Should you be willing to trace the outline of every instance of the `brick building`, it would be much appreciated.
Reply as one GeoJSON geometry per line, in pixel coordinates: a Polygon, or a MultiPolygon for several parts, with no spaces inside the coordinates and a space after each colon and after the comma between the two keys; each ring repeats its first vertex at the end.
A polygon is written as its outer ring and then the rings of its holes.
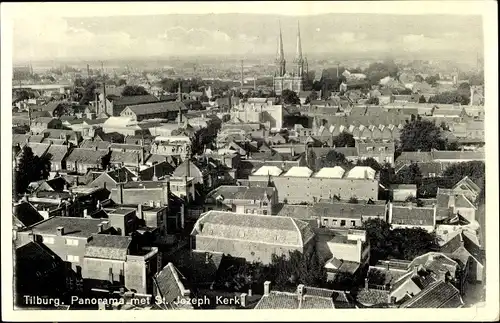
{"type": "Polygon", "coordinates": [[[245,213],[265,215],[271,215],[275,214],[278,201],[277,192],[275,188],[271,187],[256,187],[234,186],[220,186],[208,194],[205,201],[205,207],[207,211],[213,209],[229,210],[238,213],[245,213]]]}

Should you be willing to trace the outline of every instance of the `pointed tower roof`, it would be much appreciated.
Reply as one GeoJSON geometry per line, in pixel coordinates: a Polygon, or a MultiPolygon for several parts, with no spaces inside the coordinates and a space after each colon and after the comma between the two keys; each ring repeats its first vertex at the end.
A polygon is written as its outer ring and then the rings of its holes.
{"type": "Polygon", "coordinates": [[[297,40],[296,57],[295,59],[297,63],[303,61],[302,50],[301,42],[300,29],[300,25],[298,21],[297,40]]]}
{"type": "Polygon", "coordinates": [[[284,54],[282,37],[281,24],[279,26],[279,33],[277,51],[277,55],[276,60],[279,61],[283,61],[284,59],[284,54]]]}

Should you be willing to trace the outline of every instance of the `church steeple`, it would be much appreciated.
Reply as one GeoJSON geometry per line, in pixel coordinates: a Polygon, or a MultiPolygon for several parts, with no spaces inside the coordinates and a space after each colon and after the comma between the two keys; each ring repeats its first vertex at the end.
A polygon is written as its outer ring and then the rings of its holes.
{"type": "Polygon", "coordinates": [[[279,28],[279,33],[277,49],[276,63],[277,67],[277,73],[279,77],[284,76],[285,72],[285,68],[286,62],[284,56],[283,43],[282,39],[281,24],[279,28]]]}
{"type": "Polygon", "coordinates": [[[296,54],[294,62],[296,65],[296,70],[297,76],[302,77],[304,68],[304,61],[302,53],[301,39],[300,32],[300,25],[298,21],[297,37],[297,41],[296,54]]]}

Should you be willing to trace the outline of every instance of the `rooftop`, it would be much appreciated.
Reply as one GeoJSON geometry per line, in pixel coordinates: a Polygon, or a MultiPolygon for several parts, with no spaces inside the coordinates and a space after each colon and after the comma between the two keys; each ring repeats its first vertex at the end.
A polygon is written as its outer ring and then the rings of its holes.
{"type": "Polygon", "coordinates": [[[282,176],[299,177],[310,177],[313,173],[313,171],[307,167],[299,166],[294,166],[287,172],[282,176]]]}
{"type": "Polygon", "coordinates": [[[256,187],[234,186],[226,186],[224,185],[217,188],[208,194],[207,198],[214,198],[216,199],[220,197],[224,200],[261,200],[265,198],[269,198],[275,193],[276,189],[272,187],[256,187]]]}
{"type": "Polygon", "coordinates": [[[129,246],[133,239],[130,237],[116,235],[102,234],[94,234],[89,240],[86,246],[85,251],[85,257],[97,258],[115,260],[126,260],[127,252],[129,246]]]}
{"type": "Polygon", "coordinates": [[[223,237],[226,239],[232,239],[285,245],[302,246],[314,236],[314,233],[306,222],[288,217],[274,216],[265,216],[249,214],[242,214],[230,212],[214,211],[212,210],[201,216],[197,222],[192,232],[192,235],[199,235],[219,237],[223,237]]]}
{"type": "Polygon", "coordinates": [[[99,232],[98,226],[103,221],[99,219],[82,218],[70,217],[64,217],[56,216],[40,222],[29,227],[35,234],[48,235],[57,235],[57,227],[64,227],[64,236],[74,237],[87,238],[99,232]]]}

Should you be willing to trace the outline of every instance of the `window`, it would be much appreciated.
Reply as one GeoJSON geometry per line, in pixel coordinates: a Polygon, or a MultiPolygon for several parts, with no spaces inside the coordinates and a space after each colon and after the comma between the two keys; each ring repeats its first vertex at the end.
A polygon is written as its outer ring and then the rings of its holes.
{"type": "Polygon", "coordinates": [[[356,226],[356,223],[353,219],[351,222],[351,226],[354,227],[356,226]]]}
{"type": "Polygon", "coordinates": [[[77,246],[78,246],[79,242],[77,239],[66,239],[66,245],[77,246]]]}
{"type": "Polygon", "coordinates": [[[341,226],[345,226],[346,225],[346,221],[345,220],[341,220],[340,225],[341,226]]]}
{"type": "Polygon", "coordinates": [[[268,204],[265,200],[262,204],[264,207],[268,206],[268,204]]]}
{"type": "Polygon", "coordinates": [[[267,210],[263,210],[263,215],[268,215],[268,211],[267,210]]]}
{"type": "Polygon", "coordinates": [[[45,244],[54,244],[54,237],[44,237],[46,236],[42,237],[42,242],[45,244]]]}
{"type": "Polygon", "coordinates": [[[328,226],[328,219],[323,219],[323,224],[324,226],[328,226]]]}
{"type": "Polygon", "coordinates": [[[79,256],[67,255],[67,261],[72,262],[79,262],[79,256]]]}
{"type": "Polygon", "coordinates": [[[337,225],[337,220],[335,219],[332,220],[332,225],[335,226],[337,225]]]}

